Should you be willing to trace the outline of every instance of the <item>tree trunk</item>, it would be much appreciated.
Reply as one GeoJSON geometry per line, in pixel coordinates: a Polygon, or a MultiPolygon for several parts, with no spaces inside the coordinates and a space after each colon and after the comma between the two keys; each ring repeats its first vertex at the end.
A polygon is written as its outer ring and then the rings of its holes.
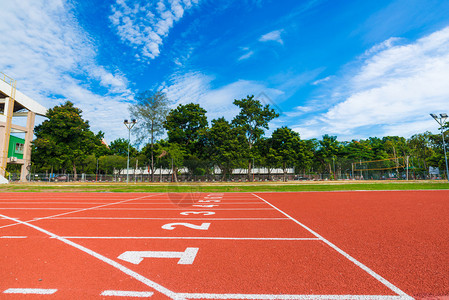
{"type": "Polygon", "coordinates": [[[221,168],[222,174],[222,179],[221,180],[222,182],[225,181],[227,172],[226,173],[226,168],[221,168]]]}
{"type": "Polygon", "coordinates": [[[177,174],[178,168],[173,168],[173,180],[174,182],[178,182],[177,174]]]}
{"type": "Polygon", "coordinates": [[[74,179],[75,182],[77,179],[77,171],[76,166],[77,165],[73,164],[74,179]]]}
{"type": "Polygon", "coordinates": [[[286,165],[284,161],[283,166],[283,181],[286,182],[286,165]]]}

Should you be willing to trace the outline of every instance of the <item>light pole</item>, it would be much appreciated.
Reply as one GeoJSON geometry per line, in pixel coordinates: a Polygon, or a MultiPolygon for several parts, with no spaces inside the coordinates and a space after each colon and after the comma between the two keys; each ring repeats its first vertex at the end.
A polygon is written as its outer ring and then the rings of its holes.
{"type": "Polygon", "coordinates": [[[130,150],[129,152],[130,146],[130,134],[131,130],[136,123],[136,119],[132,119],[130,123],[126,118],[124,121],[125,126],[127,127],[129,132],[128,139],[128,149],[127,166],[127,178],[126,182],[129,183],[129,156],[130,150]]]}
{"type": "Polygon", "coordinates": [[[445,159],[446,169],[446,175],[448,182],[449,180],[449,171],[447,157],[446,150],[446,146],[444,136],[443,126],[445,123],[448,116],[446,113],[441,113],[439,117],[435,114],[430,114],[441,127],[440,128],[442,136],[443,142],[443,146],[445,159]]]}

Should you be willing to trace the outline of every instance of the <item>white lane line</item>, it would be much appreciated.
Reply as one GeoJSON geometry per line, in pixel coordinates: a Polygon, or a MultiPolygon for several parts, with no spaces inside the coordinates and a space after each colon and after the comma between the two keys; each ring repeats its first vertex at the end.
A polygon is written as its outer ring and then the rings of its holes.
{"type": "Polygon", "coordinates": [[[290,219],[311,233],[315,236],[319,238],[325,243],[339,253],[352,262],[357,266],[363,270],[394,292],[403,297],[407,297],[403,299],[414,299],[408,295],[397,287],[375,272],[357,260],[317,233],[308,227],[289,215],[266,200],[256,194],[252,194],[256,197],[260,199],[271,206],[290,219]]]}
{"type": "Polygon", "coordinates": [[[61,207],[61,208],[56,207],[48,208],[44,208],[30,207],[26,207],[20,208],[14,207],[4,208],[0,207],[0,210],[73,210],[84,209],[79,207],[78,208],[74,207],[68,208],[61,207]]]}
{"type": "Polygon", "coordinates": [[[265,294],[218,294],[196,293],[180,293],[180,295],[188,299],[270,299],[290,299],[313,300],[403,300],[410,299],[410,297],[398,296],[371,295],[287,295],[265,294]]]}
{"type": "MultiPolygon", "coordinates": [[[[103,202],[6,202],[0,201],[1,206],[2,205],[7,204],[27,204],[36,206],[54,204],[52,205],[71,204],[81,205],[100,204],[106,204],[103,202]]],[[[252,204],[265,205],[264,203],[253,201],[255,202],[231,202],[225,203],[221,202],[217,203],[216,202],[210,203],[206,202],[202,203],[203,202],[197,202],[191,204],[209,204],[232,205],[236,204],[245,205],[250,205],[252,204]]],[[[167,201],[163,201],[164,202],[149,202],[141,203],[143,202],[137,203],[123,203],[123,205],[138,205],[143,206],[160,205],[164,205],[171,204],[167,201]]],[[[157,201],[161,201],[163,200],[158,199],[157,201]]]]}
{"type": "MultiPolygon", "coordinates": [[[[121,210],[125,210],[134,211],[132,210],[139,211],[156,211],[163,210],[161,211],[168,210],[183,211],[187,209],[190,210],[203,210],[206,208],[198,207],[181,207],[177,208],[155,208],[151,209],[143,208],[104,208],[98,209],[102,211],[111,210],[115,210],[119,211],[121,210]]],[[[228,210],[233,211],[238,210],[242,210],[244,211],[249,210],[253,211],[254,210],[275,210],[272,208],[214,208],[213,211],[220,210],[228,210]]]]}
{"type": "MultiPolygon", "coordinates": [[[[152,197],[157,195],[159,194],[151,194],[153,195],[148,195],[140,197],[124,200],[117,202],[110,203],[98,206],[87,208],[75,208],[75,210],[54,215],[40,218],[34,218],[33,220],[29,220],[26,222],[34,222],[40,220],[50,219],[52,218],[70,214],[101,208],[112,205],[119,204],[126,202],[137,200],[144,198],[152,197]]],[[[18,223],[14,223],[16,224],[10,224],[2,226],[0,226],[0,229],[4,228],[18,225],[18,223]]],[[[49,208],[31,208],[31,209],[44,210],[42,209],[46,210],[49,208]]],[[[64,209],[53,209],[56,210],[71,210],[67,208],[62,208],[64,209]]],[[[7,217],[9,219],[16,220],[13,218],[7,217]]]]}
{"type": "Polygon", "coordinates": [[[96,258],[115,268],[132,277],[142,283],[173,299],[184,299],[184,297],[180,297],[174,292],[141,275],[114,261],[94,251],[55,234],[33,224],[19,220],[15,220],[4,215],[0,214],[0,216],[21,224],[32,228],[60,241],[96,258]]]}
{"type": "Polygon", "coordinates": [[[48,289],[28,288],[10,288],[4,291],[3,292],[3,293],[8,294],[29,294],[48,295],[53,294],[58,290],[56,289],[48,289]]]}
{"type": "Polygon", "coordinates": [[[27,238],[27,236],[0,236],[0,239],[22,239],[27,238]]]}
{"type": "Polygon", "coordinates": [[[312,238],[270,238],[236,237],[159,237],[129,236],[73,236],[63,236],[63,238],[70,239],[163,239],[170,239],[174,240],[178,239],[183,240],[252,240],[259,241],[257,240],[264,241],[321,241],[321,239],[316,237],[312,238]]]}
{"type": "Polygon", "coordinates": [[[0,201],[1,204],[33,204],[37,205],[46,204],[86,204],[104,204],[104,202],[56,202],[34,201],[18,201],[12,202],[0,201]]]}
{"type": "Polygon", "coordinates": [[[286,220],[290,221],[290,219],[286,218],[145,218],[135,217],[137,218],[129,217],[54,217],[56,218],[52,218],[52,220],[211,220],[226,221],[231,220],[229,221],[244,220],[254,220],[261,221],[268,220],[273,220],[277,221],[282,220],[286,220]]]}
{"type": "MultiPolygon", "coordinates": [[[[147,211],[168,210],[183,210],[187,209],[192,210],[204,210],[204,208],[198,207],[180,207],[178,208],[100,208],[97,210],[111,210],[122,211],[120,210],[127,211],[147,211]]],[[[28,207],[22,208],[1,208],[0,206],[0,210],[74,210],[65,214],[81,212],[82,211],[95,209],[99,207],[89,208],[84,208],[76,207],[66,208],[62,207],[60,208],[56,207],[48,208],[35,208],[37,207],[32,208],[28,207]]],[[[220,208],[215,209],[216,210],[274,210],[271,208],[220,208]]],[[[115,203],[106,204],[108,205],[120,204],[120,202],[115,203]]],[[[53,217],[47,217],[41,219],[51,218],[53,217]]],[[[126,200],[127,201],[131,201],[134,199],[126,200]]],[[[102,205],[102,207],[107,205],[102,205]]]]}
{"type": "Polygon", "coordinates": [[[105,296],[109,296],[128,297],[142,297],[140,298],[150,297],[155,293],[151,292],[130,291],[110,290],[105,290],[99,295],[105,296]]]}

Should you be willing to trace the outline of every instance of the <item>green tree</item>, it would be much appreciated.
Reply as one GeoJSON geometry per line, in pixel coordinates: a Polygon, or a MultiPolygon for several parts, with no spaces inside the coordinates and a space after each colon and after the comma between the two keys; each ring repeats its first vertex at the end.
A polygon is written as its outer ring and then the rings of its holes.
{"type": "Polygon", "coordinates": [[[173,181],[178,182],[178,172],[179,168],[183,167],[184,163],[184,158],[186,154],[184,148],[180,146],[180,145],[176,143],[172,143],[165,141],[161,141],[161,154],[157,157],[160,159],[161,165],[166,167],[171,168],[172,171],[173,181]]]}
{"type": "Polygon", "coordinates": [[[130,112],[134,118],[138,119],[135,130],[137,136],[137,140],[139,144],[146,140],[150,140],[150,162],[151,178],[154,182],[154,140],[162,135],[164,131],[164,125],[169,109],[169,102],[166,96],[166,94],[160,91],[155,92],[149,91],[145,91],[139,94],[136,97],[137,102],[129,107],[130,112]]]}
{"type": "Polygon", "coordinates": [[[299,151],[298,152],[298,157],[296,166],[295,170],[298,175],[300,171],[307,172],[305,171],[310,172],[311,168],[312,168],[315,156],[316,150],[317,141],[316,139],[313,139],[309,140],[301,140],[301,147],[299,151]]]}
{"type": "Polygon", "coordinates": [[[221,118],[212,120],[211,124],[211,128],[206,131],[205,130],[206,152],[209,158],[220,168],[222,176],[222,180],[225,180],[227,175],[231,174],[233,169],[241,165],[242,159],[245,155],[245,147],[242,146],[245,144],[244,133],[241,127],[232,127],[230,123],[222,117],[221,118]]]}
{"type": "MultiPolygon", "coordinates": [[[[437,167],[441,170],[446,170],[445,157],[444,155],[443,138],[440,132],[437,134],[431,134],[429,137],[431,147],[433,151],[433,155],[427,158],[427,161],[428,165],[432,166],[437,167]]],[[[449,149],[448,147],[449,135],[449,131],[444,131],[444,138],[446,145],[446,149],[449,149]]]]}
{"type": "Polygon", "coordinates": [[[202,136],[203,136],[202,131],[206,129],[208,124],[206,114],[206,110],[198,104],[191,103],[184,105],[178,105],[178,107],[170,111],[164,124],[164,128],[167,130],[168,140],[169,144],[176,144],[184,154],[183,158],[186,162],[183,166],[187,167],[191,175],[200,172],[202,168],[198,166],[198,160],[203,157],[202,136]]]}
{"type": "Polygon", "coordinates": [[[82,173],[89,173],[91,174],[96,172],[96,166],[97,160],[94,154],[89,154],[91,155],[87,155],[80,165],[79,168],[82,173]]]}
{"type": "Polygon", "coordinates": [[[412,157],[412,162],[417,164],[415,167],[419,168],[420,171],[425,171],[429,168],[428,162],[428,158],[435,156],[435,150],[431,146],[432,141],[431,140],[432,133],[427,132],[420,134],[416,134],[410,137],[407,141],[408,148],[410,153],[412,157]]]}
{"type": "Polygon", "coordinates": [[[279,157],[277,152],[273,149],[272,144],[273,141],[272,138],[267,138],[263,137],[257,141],[254,145],[254,152],[256,152],[259,159],[259,164],[267,168],[268,174],[268,179],[271,180],[273,179],[271,173],[273,169],[281,166],[281,158],[279,157]]]}
{"type": "Polygon", "coordinates": [[[126,168],[127,160],[127,158],[122,156],[114,155],[107,155],[105,156],[101,156],[99,159],[99,166],[100,170],[107,174],[114,174],[116,170],[117,170],[120,174],[122,170],[126,168]]]}
{"type": "MultiPolygon", "coordinates": [[[[239,100],[234,100],[233,104],[240,108],[239,114],[233,119],[232,124],[235,126],[240,126],[245,133],[246,143],[249,155],[253,156],[252,149],[254,144],[261,138],[264,133],[264,129],[269,129],[269,122],[280,115],[274,111],[276,110],[270,108],[269,105],[262,106],[261,102],[252,96],[239,100]]],[[[252,169],[251,159],[249,159],[248,166],[248,177],[251,181],[251,167],[252,169]]]]}
{"type": "Polygon", "coordinates": [[[360,160],[364,161],[369,160],[373,160],[374,158],[374,153],[373,151],[369,140],[352,140],[351,142],[347,143],[342,143],[342,146],[341,153],[346,157],[353,160],[360,160]]]}
{"type": "Polygon", "coordinates": [[[198,104],[191,103],[184,105],[180,104],[177,108],[171,110],[168,115],[164,123],[164,127],[167,131],[168,139],[169,143],[176,143],[181,146],[185,147],[188,152],[192,154],[196,152],[201,130],[207,127],[208,124],[206,114],[207,111],[198,104]]]}
{"type": "Polygon", "coordinates": [[[272,143],[272,147],[280,161],[283,171],[283,180],[286,181],[286,175],[287,167],[292,166],[297,162],[299,154],[304,148],[301,142],[299,134],[287,127],[282,127],[277,129],[273,132],[271,137],[272,143]]]}
{"type": "Polygon", "coordinates": [[[330,174],[332,174],[332,178],[335,178],[335,175],[332,166],[333,163],[335,163],[335,159],[339,156],[341,149],[341,145],[338,141],[336,136],[330,136],[326,134],[319,142],[319,148],[317,152],[317,157],[321,162],[325,168],[326,171],[330,174]]]}
{"type": "MultiPolygon", "coordinates": [[[[110,143],[109,148],[112,155],[117,155],[125,157],[129,156],[128,155],[128,140],[123,138],[118,138],[110,143]]],[[[130,145],[129,149],[130,153],[130,158],[136,156],[138,152],[137,149],[130,145]]]]}
{"type": "Polygon", "coordinates": [[[91,131],[88,121],[83,120],[81,116],[82,111],[74,106],[69,100],[66,103],[49,109],[46,115],[49,118],[35,128],[36,139],[33,143],[34,153],[33,157],[37,164],[48,167],[49,163],[58,167],[65,168],[69,166],[72,168],[75,181],[77,178],[77,166],[82,164],[88,154],[92,154],[96,148],[101,144],[101,139],[91,131]]]}

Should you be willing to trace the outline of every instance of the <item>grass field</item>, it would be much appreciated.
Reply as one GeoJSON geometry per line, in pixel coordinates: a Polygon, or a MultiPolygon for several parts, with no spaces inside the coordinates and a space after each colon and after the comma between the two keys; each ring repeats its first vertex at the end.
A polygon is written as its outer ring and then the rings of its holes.
{"type": "Polygon", "coordinates": [[[442,190],[449,189],[449,183],[446,181],[341,181],[322,181],[318,182],[310,181],[299,182],[291,181],[289,182],[252,182],[230,183],[213,183],[209,182],[195,183],[180,182],[178,183],[114,183],[14,183],[0,186],[0,192],[190,192],[194,191],[211,192],[288,192],[311,191],[343,191],[366,190],[442,190]]]}

